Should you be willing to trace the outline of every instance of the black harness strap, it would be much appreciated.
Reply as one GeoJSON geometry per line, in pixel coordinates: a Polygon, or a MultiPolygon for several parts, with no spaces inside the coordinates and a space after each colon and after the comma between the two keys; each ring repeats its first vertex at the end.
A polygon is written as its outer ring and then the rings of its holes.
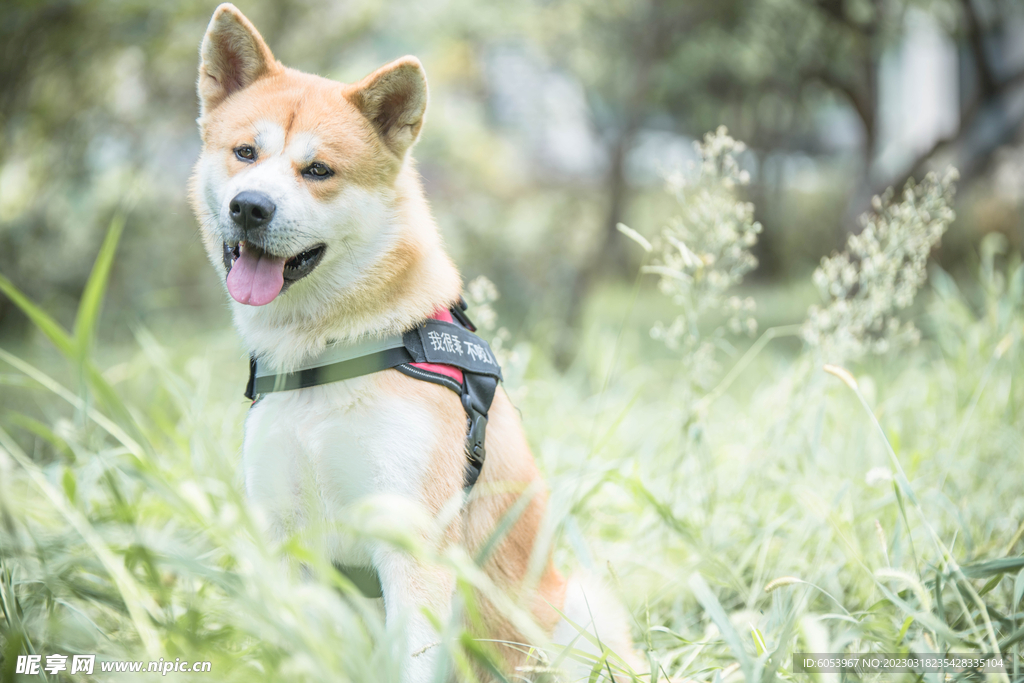
{"type": "Polygon", "coordinates": [[[466,467],[464,487],[467,493],[478,480],[486,457],[485,440],[487,417],[498,383],[502,378],[501,370],[487,342],[472,332],[476,329],[463,310],[464,302],[451,309],[452,317],[461,324],[431,319],[404,334],[400,341],[384,340],[383,345],[389,348],[326,364],[306,368],[290,373],[260,375],[258,358],[250,358],[250,374],[245,396],[254,401],[264,394],[310,387],[349,379],[393,368],[410,377],[444,386],[459,394],[467,418],[466,467]],[[453,366],[460,369],[463,375],[462,385],[449,376],[420,367],[413,363],[439,364],[453,366]]]}
{"type": "MultiPolygon", "coordinates": [[[[304,369],[291,373],[258,377],[254,376],[252,380],[254,394],[258,395],[267,393],[305,388],[349,379],[381,371],[413,360],[405,348],[394,348],[327,365],[304,369]]],[[[256,397],[247,395],[251,400],[256,397]]]]}

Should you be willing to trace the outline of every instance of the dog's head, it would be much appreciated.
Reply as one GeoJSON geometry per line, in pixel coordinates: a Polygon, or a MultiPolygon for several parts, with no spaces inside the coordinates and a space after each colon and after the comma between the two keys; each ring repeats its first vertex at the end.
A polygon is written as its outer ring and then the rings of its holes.
{"type": "Polygon", "coordinates": [[[401,239],[396,195],[420,195],[417,182],[411,190],[405,173],[407,152],[419,136],[427,103],[427,86],[423,69],[417,59],[409,56],[388,64],[356,84],[344,84],[289,69],[277,62],[257,30],[233,5],[223,4],[216,9],[201,47],[198,87],[203,150],[192,179],[191,198],[210,258],[223,275],[231,297],[241,305],[315,309],[337,293],[358,286],[401,239]]]}

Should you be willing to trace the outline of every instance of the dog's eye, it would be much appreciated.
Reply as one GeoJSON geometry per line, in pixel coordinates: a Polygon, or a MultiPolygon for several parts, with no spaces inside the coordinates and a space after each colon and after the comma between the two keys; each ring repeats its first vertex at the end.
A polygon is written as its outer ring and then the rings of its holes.
{"type": "Polygon", "coordinates": [[[243,145],[234,149],[234,153],[239,160],[250,162],[256,160],[256,151],[251,145],[243,145]]]}
{"type": "Polygon", "coordinates": [[[316,178],[325,178],[333,174],[333,171],[321,162],[315,162],[302,171],[303,175],[316,178]]]}

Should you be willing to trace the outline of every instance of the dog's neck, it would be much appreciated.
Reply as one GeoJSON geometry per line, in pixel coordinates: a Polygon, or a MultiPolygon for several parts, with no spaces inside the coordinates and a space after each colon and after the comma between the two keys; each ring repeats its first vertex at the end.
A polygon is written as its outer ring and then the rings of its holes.
{"type": "Polygon", "coordinates": [[[285,292],[280,299],[265,307],[255,307],[233,304],[235,324],[250,354],[260,358],[266,367],[288,372],[320,352],[329,341],[350,342],[402,333],[456,302],[461,292],[461,278],[445,251],[415,172],[408,164],[396,181],[394,199],[380,233],[388,235],[385,248],[345,286],[333,291],[319,283],[299,281],[293,291],[285,292]]]}

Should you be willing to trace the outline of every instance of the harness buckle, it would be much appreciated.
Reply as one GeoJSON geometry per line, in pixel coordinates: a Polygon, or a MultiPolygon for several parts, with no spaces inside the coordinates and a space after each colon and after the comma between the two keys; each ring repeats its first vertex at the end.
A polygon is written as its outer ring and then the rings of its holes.
{"type": "Polygon", "coordinates": [[[477,328],[472,322],[466,313],[468,306],[464,298],[460,296],[458,303],[449,309],[454,320],[458,321],[463,327],[471,332],[476,332],[477,328]]]}
{"type": "Polygon", "coordinates": [[[482,466],[486,456],[485,445],[484,447],[486,426],[488,420],[486,416],[474,410],[472,416],[468,418],[469,426],[467,436],[467,449],[470,459],[478,463],[482,466]]]}
{"type": "Polygon", "coordinates": [[[471,407],[467,407],[468,419],[468,427],[466,441],[466,453],[467,459],[464,486],[464,491],[469,492],[477,481],[482,471],[486,454],[484,443],[486,426],[488,420],[486,415],[471,407]]]}

